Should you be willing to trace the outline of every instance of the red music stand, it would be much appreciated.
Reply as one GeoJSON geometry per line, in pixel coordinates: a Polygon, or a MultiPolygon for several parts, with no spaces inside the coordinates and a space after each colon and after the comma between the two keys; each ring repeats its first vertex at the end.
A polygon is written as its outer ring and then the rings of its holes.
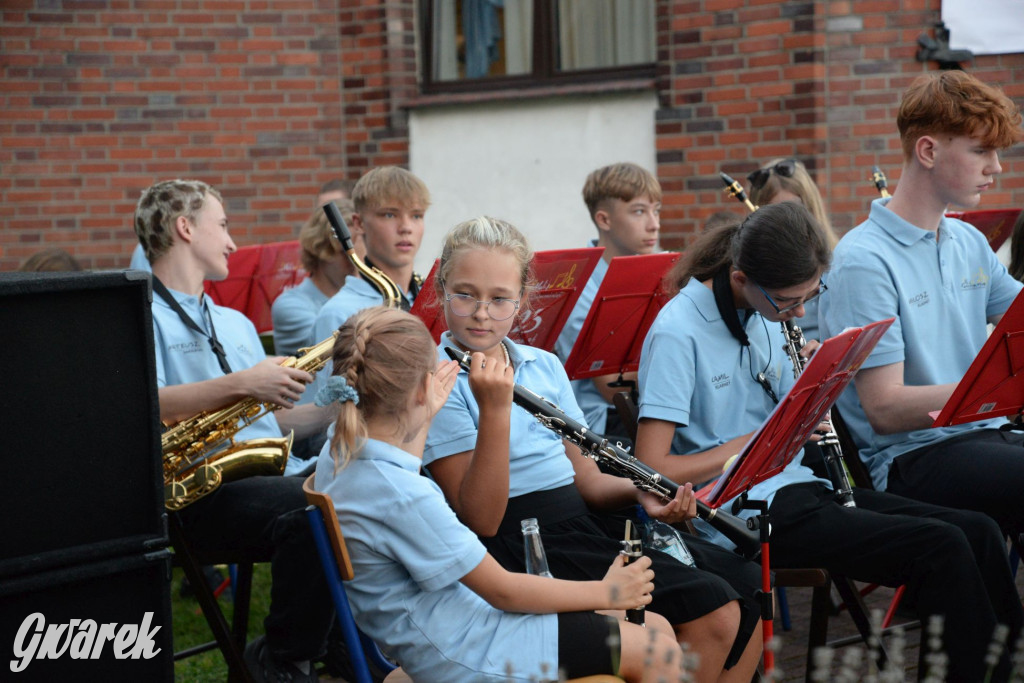
{"type": "MultiPolygon", "coordinates": [[[[539,251],[535,253],[532,267],[537,284],[530,295],[530,308],[519,315],[508,336],[515,342],[551,351],[567,319],[604,250],[600,248],[583,248],[579,249],[539,251]]],[[[427,326],[436,343],[447,327],[442,308],[437,301],[434,284],[438,262],[436,261],[417,296],[411,312],[421,318],[427,326]]]]}
{"type": "Polygon", "coordinates": [[[208,281],[204,282],[204,289],[218,304],[236,309],[246,315],[253,323],[259,334],[272,331],[271,305],[285,287],[297,285],[307,276],[300,259],[301,248],[297,240],[241,247],[228,258],[229,275],[224,281],[208,281]]]}
{"type": "MultiPolygon", "coordinates": [[[[782,471],[801,450],[817,426],[877,343],[895,319],[891,318],[858,328],[851,328],[823,342],[811,358],[791,389],[754,434],[721,478],[696,493],[710,508],[718,508],[727,501],[744,494],[752,487],[782,471]]],[[[771,589],[768,510],[766,501],[744,501],[744,507],[759,510],[760,522],[762,585],[762,627],[766,646],[772,637],[772,628],[770,599],[771,589]]],[[[766,647],[763,655],[765,671],[770,672],[774,666],[772,652],[766,647]]]]}
{"type": "Polygon", "coordinates": [[[991,418],[1020,414],[1024,408],[1024,293],[1020,293],[1014,300],[939,413],[931,413],[935,417],[932,427],[946,427],[991,418]]]}
{"type": "Polygon", "coordinates": [[[664,252],[655,254],[617,257],[612,259],[571,352],[565,364],[567,375],[573,380],[634,371],[639,367],[640,353],[645,336],[657,314],[669,298],[661,289],[661,280],[681,254],[674,252],[664,252]]]}
{"type": "Polygon", "coordinates": [[[959,219],[970,224],[975,227],[985,235],[993,251],[997,251],[1006,240],[1011,236],[1012,228],[1022,209],[990,209],[988,210],[976,210],[960,212],[947,212],[945,216],[959,219]]]}
{"type": "Polygon", "coordinates": [[[800,451],[824,416],[894,320],[890,318],[857,328],[851,328],[823,342],[811,358],[791,389],[754,434],[722,477],[698,492],[698,496],[714,509],[780,472],[800,451]]]}

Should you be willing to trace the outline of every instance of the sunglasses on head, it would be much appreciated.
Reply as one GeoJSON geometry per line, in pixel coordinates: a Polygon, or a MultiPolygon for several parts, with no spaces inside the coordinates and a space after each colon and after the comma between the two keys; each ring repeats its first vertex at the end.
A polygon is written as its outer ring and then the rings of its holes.
{"type": "Polygon", "coordinates": [[[793,176],[795,172],[797,163],[796,159],[784,159],[773,166],[766,168],[760,168],[751,173],[747,177],[752,191],[758,190],[763,187],[772,173],[788,178],[793,176]]]}

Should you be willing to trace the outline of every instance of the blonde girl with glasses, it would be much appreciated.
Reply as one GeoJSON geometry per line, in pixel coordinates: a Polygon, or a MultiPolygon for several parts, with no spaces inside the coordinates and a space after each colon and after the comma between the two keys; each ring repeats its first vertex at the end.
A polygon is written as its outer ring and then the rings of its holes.
{"type": "MultiPolygon", "coordinates": [[[[553,354],[512,342],[507,335],[529,299],[531,251],[520,231],[505,221],[482,216],[456,226],[446,237],[439,265],[437,292],[449,327],[437,355],[447,359],[443,346],[453,346],[471,354],[470,372],[460,371],[450,396],[431,424],[422,461],[461,521],[476,533],[492,556],[509,571],[525,572],[521,519],[537,518],[551,573],[560,579],[595,580],[603,576],[611,559],[619,552],[625,520],[600,514],[642,504],[649,515],[674,523],[695,516],[691,485],[682,486],[676,499],[666,504],[653,495],[638,491],[629,480],[602,473],[595,463],[511,401],[516,382],[554,402],[572,418],[586,424],[561,364],[553,354]]],[[[697,681],[750,681],[759,659],[761,643],[755,594],[759,584],[759,566],[696,538],[689,544],[697,567],[688,566],[655,550],[647,550],[656,576],[647,621],[649,628],[663,628],[700,655],[697,681]]],[[[568,656],[581,663],[601,660],[593,640],[577,640],[568,656]]],[[[626,623],[620,625],[624,638],[636,625],[626,623]]]]}

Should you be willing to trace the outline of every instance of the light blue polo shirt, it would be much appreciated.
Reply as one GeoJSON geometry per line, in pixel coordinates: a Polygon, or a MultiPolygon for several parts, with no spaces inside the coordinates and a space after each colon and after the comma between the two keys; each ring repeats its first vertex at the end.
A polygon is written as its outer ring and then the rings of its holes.
{"type": "Polygon", "coordinates": [[[494,608],[459,581],[483,561],[486,551],[476,535],[458,521],[437,484],[419,474],[420,459],[384,442],[368,440],[349,465],[337,473],[327,445],[321,453],[316,468],[315,488],[331,495],[353,567],[354,577],[345,587],[358,626],[396,660],[413,680],[462,682],[540,680],[543,662],[549,673],[558,670],[558,616],[507,613],[494,608]]]}
{"type": "Polygon", "coordinates": [[[140,242],[135,248],[131,256],[129,267],[130,269],[143,270],[151,273],[151,265],[146,257],[144,248],[140,242]]]}
{"type": "MultiPolygon", "coordinates": [[[[905,385],[923,386],[959,382],[987,339],[987,318],[1005,312],[1022,287],[998,260],[981,231],[961,221],[943,217],[937,234],[914,226],[887,209],[888,199],[876,199],[872,204],[868,220],[845,235],[836,248],[829,280],[829,289],[823,296],[820,319],[822,333],[831,337],[849,327],[860,326],[891,317],[897,318],[861,367],[870,368],[903,362],[905,385]]],[[[876,488],[885,489],[891,461],[901,454],[972,429],[990,428],[1006,422],[1002,418],[943,428],[925,429],[882,436],[873,433],[852,385],[845,390],[837,405],[860,447],[860,455],[868,465],[876,488]]]]}
{"type": "MultiPolygon", "coordinates": [[[[608,265],[602,257],[597,263],[563,328],[555,344],[554,351],[563,364],[567,361],[593,303],[597,292],[608,270],[608,265]]],[[[608,404],[598,390],[592,378],[571,381],[571,385],[578,404],[586,417],[586,421],[592,430],[603,435],[606,429],[608,404]]],[[[596,246],[598,242],[594,240],[588,246],[596,246]]]]}
{"type": "MultiPolygon", "coordinates": [[[[638,376],[640,398],[639,416],[677,423],[671,452],[681,457],[706,451],[739,436],[756,430],[775,409],[775,404],[753,377],[762,371],[780,400],[793,384],[793,367],[782,349],[784,341],[779,324],[767,321],[754,311],[744,324],[751,346],[744,347],[731,335],[717,308],[712,290],[692,278],[683,289],[659,312],[643,343],[638,376]]],[[[749,498],[771,503],[777,490],[790,484],[816,481],[831,489],[829,482],[814,476],[810,469],[801,465],[799,453],[781,473],[749,489],[749,498]]],[[[703,522],[697,520],[700,533],[717,544],[732,548],[732,542],[703,522]]],[[[745,510],[739,516],[752,517],[757,511],[745,510]]],[[[722,508],[731,511],[728,503],[722,508]]]]}
{"type": "MultiPolygon", "coordinates": [[[[154,296],[152,305],[157,383],[159,387],[187,384],[208,380],[224,374],[206,338],[186,326],[175,311],[159,296],[154,296]]],[[[169,289],[171,294],[193,321],[209,334],[210,330],[206,312],[208,308],[218,340],[224,348],[228,364],[234,372],[252,367],[266,358],[260,339],[253,324],[240,311],[215,305],[207,294],[202,299],[169,289]]],[[[274,414],[270,413],[239,431],[236,438],[242,440],[261,438],[281,438],[282,432],[274,414]]]]}
{"type": "MultiPolygon", "coordinates": [[[[312,278],[308,277],[297,285],[281,292],[272,305],[271,310],[275,351],[277,355],[294,356],[300,348],[312,346],[321,340],[314,338],[313,329],[317,314],[330,298],[316,286],[312,278]]],[[[330,333],[326,333],[322,339],[326,339],[330,333]]]]}
{"type": "MultiPolygon", "coordinates": [[[[573,483],[574,470],[566,454],[561,437],[543,426],[526,410],[513,403],[510,424],[510,497],[561,487],[573,483]]],[[[476,445],[480,414],[478,405],[471,392],[467,371],[460,369],[455,385],[446,403],[433,419],[428,435],[423,460],[424,466],[447,456],[473,450],[476,445]]],[[[504,342],[514,365],[514,381],[559,406],[560,410],[573,419],[585,424],[585,418],[577,405],[563,367],[554,354],[528,346],[515,344],[506,338],[504,342]]],[[[450,360],[443,348],[451,344],[450,335],[444,334],[438,351],[439,359],[450,360]]]]}

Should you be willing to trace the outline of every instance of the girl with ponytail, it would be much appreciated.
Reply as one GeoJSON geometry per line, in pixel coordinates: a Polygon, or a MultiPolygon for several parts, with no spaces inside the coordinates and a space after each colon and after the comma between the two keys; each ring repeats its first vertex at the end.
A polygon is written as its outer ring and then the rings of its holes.
{"type": "Polygon", "coordinates": [[[561,669],[569,678],[601,673],[617,674],[629,681],[675,678],[680,673],[678,652],[667,623],[651,619],[648,630],[595,613],[591,610],[623,610],[650,603],[653,575],[647,557],[625,566],[619,556],[599,581],[569,581],[506,571],[490,556],[476,536],[458,520],[436,484],[419,474],[427,428],[453,388],[459,366],[451,361],[438,362],[434,342],[421,320],[401,311],[378,307],[362,311],[344,323],[334,348],[333,374],[318,396],[318,404],[338,406],[334,431],[316,463],[315,488],[331,495],[355,572],[346,589],[358,626],[414,679],[453,682],[553,680],[561,669]],[[579,642],[585,643],[585,657],[568,656],[579,642]],[[648,648],[654,648],[648,670],[644,667],[648,648]]]}

